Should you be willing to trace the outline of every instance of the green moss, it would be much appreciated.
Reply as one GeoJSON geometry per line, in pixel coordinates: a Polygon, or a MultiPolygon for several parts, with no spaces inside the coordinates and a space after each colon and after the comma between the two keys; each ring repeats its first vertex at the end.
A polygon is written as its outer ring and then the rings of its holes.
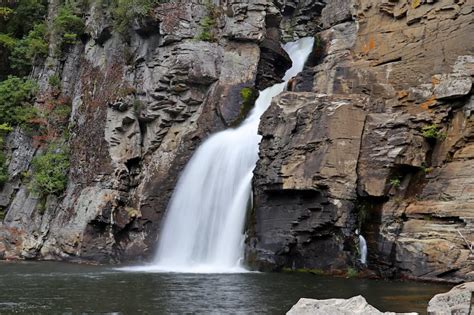
{"type": "Polygon", "coordinates": [[[67,185],[67,176],[69,168],[69,149],[64,145],[50,145],[47,151],[42,154],[35,157],[32,162],[33,170],[32,183],[32,189],[41,196],[45,196],[49,194],[60,195],[65,189],[67,185]]]}
{"type": "Polygon", "coordinates": [[[240,90],[240,92],[241,102],[239,116],[231,123],[232,127],[237,125],[246,118],[247,115],[254,106],[255,102],[258,97],[259,93],[255,88],[249,87],[245,87],[240,90]]]}
{"type": "Polygon", "coordinates": [[[350,267],[347,269],[346,276],[348,278],[353,278],[358,277],[358,271],[355,269],[350,267]]]}

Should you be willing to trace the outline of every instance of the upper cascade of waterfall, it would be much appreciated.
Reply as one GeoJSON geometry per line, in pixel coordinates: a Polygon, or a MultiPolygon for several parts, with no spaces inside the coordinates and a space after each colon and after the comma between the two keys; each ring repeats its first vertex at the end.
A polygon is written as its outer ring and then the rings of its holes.
{"type": "Polygon", "coordinates": [[[219,132],[211,136],[198,148],[182,173],[169,204],[159,240],[158,250],[152,265],[144,267],[131,267],[125,269],[130,270],[167,272],[216,273],[246,272],[243,266],[244,240],[244,222],[251,194],[251,183],[258,156],[260,138],[258,131],[260,117],[270,105],[273,97],[281,93],[290,79],[301,72],[314,44],[314,38],[304,38],[297,41],[288,43],[283,46],[293,62],[292,66],[286,73],[282,83],[276,84],[260,92],[254,108],[248,117],[239,127],[219,132]]]}

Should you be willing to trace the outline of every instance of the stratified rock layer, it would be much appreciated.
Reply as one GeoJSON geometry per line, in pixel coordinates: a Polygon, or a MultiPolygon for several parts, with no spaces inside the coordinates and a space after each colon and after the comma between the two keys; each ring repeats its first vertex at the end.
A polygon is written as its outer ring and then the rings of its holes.
{"type": "Polygon", "coordinates": [[[247,257],[252,266],[263,269],[294,268],[319,268],[336,272],[348,266],[359,266],[357,239],[354,231],[358,228],[367,239],[369,252],[368,267],[385,276],[404,276],[422,279],[459,281],[473,276],[474,258],[469,248],[474,240],[474,176],[472,148],[473,108],[472,84],[474,73],[474,45],[471,39],[474,29],[472,17],[473,1],[333,1],[324,7],[318,17],[323,28],[317,35],[315,53],[290,90],[276,99],[263,117],[259,131],[263,137],[254,182],[255,202],[249,226],[247,257]]]}

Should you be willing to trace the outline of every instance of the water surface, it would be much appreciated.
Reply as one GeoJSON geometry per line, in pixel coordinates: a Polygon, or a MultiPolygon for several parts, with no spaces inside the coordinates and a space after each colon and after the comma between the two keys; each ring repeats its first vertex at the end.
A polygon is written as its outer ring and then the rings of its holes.
{"type": "Polygon", "coordinates": [[[435,294],[449,290],[450,286],[435,284],[322,277],[303,273],[253,273],[231,274],[172,274],[123,272],[108,266],[94,266],[47,262],[31,262],[17,263],[0,262],[0,314],[26,313],[43,314],[113,313],[120,314],[180,314],[187,313],[216,314],[284,314],[300,297],[315,298],[348,298],[361,293],[371,304],[384,311],[417,311],[423,314],[430,298],[435,294]]]}

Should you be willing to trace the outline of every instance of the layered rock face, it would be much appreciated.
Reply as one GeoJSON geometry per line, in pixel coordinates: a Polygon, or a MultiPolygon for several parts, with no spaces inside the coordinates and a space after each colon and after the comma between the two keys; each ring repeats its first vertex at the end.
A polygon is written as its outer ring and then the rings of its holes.
{"type": "MultiPolygon", "coordinates": [[[[242,88],[266,87],[279,79],[292,62],[280,47],[279,22],[281,18],[279,9],[272,2],[262,1],[229,1],[225,3],[194,1],[175,1],[156,5],[148,17],[134,20],[127,35],[114,32],[110,13],[112,9],[92,1],[86,15],[86,34],[82,43],[74,46],[60,59],[49,57],[44,68],[35,69],[34,75],[39,80],[43,95],[48,95],[48,77],[56,72],[61,74],[62,94],[73,100],[70,127],[71,164],[67,191],[62,197],[48,196],[44,209],[40,209],[38,196],[29,191],[28,183],[21,180],[21,174],[29,169],[33,157],[40,149],[25,132],[17,130],[9,136],[11,181],[4,186],[1,196],[1,206],[6,208],[6,216],[0,228],[0,256],[6,259],[23,258],[78,260],[113,262],[150,257],[154,251],[162,217],[180,172],[198,144],[211,133],[236,124],[246,116],[242,88]]],[[[57,12],[57,4],[51,2],[48,20],[52,20],[57,12]]]]}
{"type": "MultiPolygon", "coordinates": [[[[70,129],[71,164],[68,187],[63,196],[39,200],[21,174],[31,169],[31,160],[42,150],[28,134],[18,129],[8,136],[10,181],[1,190],[0,204],[7,212],[0,229],[0,258],[84,260],[107,262],[146,259],[153,254],[164,212],[179,175],[195,149],[209,134],[238,124],[248,112],[242,88],[261,89],[280,81],[291,62],[278,43],[308,36],[316,37],[314,49],[302,73],[292,81],[286,92],[276,97],[260,123],[260,158],[255,170],[253,208],[248,215],[246,253],[248,264],[259,269],[303,268],[342,269],[359,265],[355,229],[359,229],[367,239],[369,250],[368,267],[382,275],[448,280],[473,277],[473,264],[468,245],[474,239],[474,154],[472,81],[474,73],[473,0],[408,1],[344,0],[333,1],[233,0],[225,1],[173,1],[157,4],[146,18],[134,20],[126,36],[114,32],[110,10],[92,2],[86,15],[86,34],[81,43],[71,47],[61,59],[50,56],[43,67],[37,67],[32,75],[39,80],[41,91],[37,101],[40,105],[49,94],[48,77],[60,72],[62,93],[73,101],[70,129]]],[[[57,14],[57,3],[51,0],[49,21],[57,14]]]]}
{"type": "Polygon", "coordinates": [[[329,270],[357,264],[358,253],[354,230],[361,229],[368,241],[369,253],[368,266],[384,276],[403,276],[429,279],[456,280],[472,277],[474,262],[469,246],[473,239],[474,219],[472,153],[472,118],[473,42],[472,1],[333,1],[326,5],[317,18],[322,26],[312,58],[289,91],[279,96],[264,115],[260,127],[263,138],[260,147],[260,158],[255,173],[254,186],[255,199],[250,228],[247,254],[251,263],[261,269],[296,268],[320,268],[329,270]]]}

